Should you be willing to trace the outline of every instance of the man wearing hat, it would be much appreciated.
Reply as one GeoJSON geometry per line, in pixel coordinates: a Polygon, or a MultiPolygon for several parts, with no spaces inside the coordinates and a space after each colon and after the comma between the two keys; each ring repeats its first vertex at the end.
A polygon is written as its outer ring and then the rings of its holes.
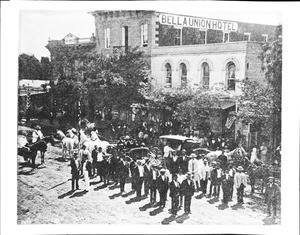
{"type": "Polygon", "coordinates": [[[155,203],[156,201],[157,182],[157,181],[159,174],[157,168],[156,170],[156,166],[152,165],[150,169],[150,180],[149,184],[150,194],[150,203],[155,203]]]}
{"type": "Polygon", "coordinates": [[[177,214],[179,202],[180,191],[181,187],[180,188],[180,183],[177,181],[178,177],[175,173],[172,177],[172,180],[170,184],[170,191],[169,195],[171,198],[171,213],[175,215],[177,214]]]}
{"type": "Polygon", "coordinates": [[[126,165],[126,163],[124,159],[124,157],[120,157],[120,161],[118,162],[118,166],[117,168],[119,173],[120,187],[120,191],[122,195],[125,191],[125,185],[126,179],[129,175],[129,171],[126,165]]]}
{"type": "Polygon", "coordinates": [[[204,195],[205,195],[207,191],[207,187],[209,172],[208,160],[205,158],[203,161],[203,165],[200,169],[200,180],[201,190],[203,194],[204,195]]]}
{"type": "Polygon", "coordinates": [[[172,177],[177,174],[178,174],[179,170],[179,153],[180,155],[179,151],[171,151],[172,153],[171,159],[169,159],[169,169],[172,176],[172,177]]]}
{"type": "Polygon", "coordinates": [[[222,150],[222,154],[218,156],[218,160],[220,161],[220,166],[223,171],[227,168],[227,155],[226,157],[225,152],[226,151],[222,150]]]}
{"type": "Polygon", "coordinates": [[[237,172],[234,177],[234,184],[237,190],[237,202],[240,203],[244,203],[243,201],[244,191],[245,186],[246,188],[247,182],[247,177],[245,173],[242,171],[244,170],[242,166],[240,166],[237,168],[237,172]]]}
{"type": "Polygon", "coordinates": [[[150,169],[151,171],[150,161],[149,157],[146,157],[145,159],[145,163],[143,167],[144,167],[144,194],[147,195],[149,194],[149,187],[151,179],[151,174],[150,169]]]}
{"type": "Polygon", "coordinates": [[[265,196],[265,202],[267,205],[267,211],[269,216],[271,216],[271,207],[273,207],[273,216],[276,217],[277,213],[277,204],[279,200],[280,196],[280,190],[279,186],[275,183],[275,181],[274,177],[270,176],[269,178],[268,176],[268,183],[266,187],[265,196]]]}
{"type": "Polygon", "coordinates": [[[136,194],[137,198],[140,198],[141,196],[141,191],[143,183],[144,177],[144,167],[142,166],[142,162],[141,160],[137,160],[137,164],[135,168],[134,168],[136,180],[136,194]]]}
{"type": "Polygon", "coordinates": [[[183,174],[186,174],[188,171],[188,167],[189,159],[186,153],[186,150],[184,149],[182,149],[179,159],[179,166],[182,170],[183,174]]]}
{"type": "Polygon", "coordinates": [[[80,189],[79,188],[79,184],[78,184],[80,172],[81,166],[80,160],[79,162],[78,157],[78,153],[76,152],[74,152],[74,156],[71,160],[71,164],[70,162],[71,167],[72,183],[72,191],[74,191],[75,185],[76,182],[76,190],[80,189]]]}
{"type": "Polygon", "coordinates": [[[222,182],[221,186],[222,184],[223,198],[223,203],[227,205],[230,199],[230,190],[231,184],[230,186],[231,180],[231,176],[229,175],[229,171],[227,168],[222,176],[222,182]]]}
{"type": "Polygon", "coordinates": [[[232,201],[233,194],[234,182],[234,177],[236,173],[236,171],[233,166],[233,161],[229,161],[228,164],[228,173],[230,177],[230,182],[229,186],[230,190],[229,195],[229,201],[232,201]]]}
{"type": "Polygon", "coordinates": [[[191,157],[191,160],[189,160],[188,169],[188,170],[192,175],[194,181],[196,176],[197,177],[198,176],[197,172],[198,174],[198,163],[196,158],[196,154],[194,153],[192,153],[190,157],[191,157]]]}
{"type": "Polygon", "coordinates": [[[157,180],[157,188],[159,192],[160,197],[160,201],[159,203],[161,207],[165,207],[167,195],[167,193],[169,185],[169,179],[167,175],[166,174],[166,169],[164,168],[163,167],[160,171],[160,175],[157,180]]]}
{"type": "Polygon", "coordinates": [[[190,172],[187,173],[187,177],[182,183],[182,189],[184,196],[184,212],[187,213],[191,213],[191,208],[190,210],[191,205],[191,201],[193,194],[194,196],[195,189],[195,185],[192,179],[192,173],[190,172]]]}
{"type": "Polygon", "coordinates": [[[33,131],[32,136],[32,143],[34,143],[38,141],[39,140],[43,139],[43,135],[41,131],[41,127],[38,125],[35,126],[35,131],[33,131]]]}
{"type": "Polygon", "coordinates": [[[216,166],[216,161],[212,161],[211,164],[209,172],[209,176],[208,180],[210,181],[209,194],[208,196],[211,197],[213,191],[214,195],[216,193],[215,184],[215,179],[214,174],[213,172],[216,166]]]}
{"type": "Polygon", "coordinates": [[[212,194],[218,198],[220,194],[220,189],[222,180],[221,176],[222,178],[222,171],[220,167],[220,163],[218,162],[216,162],[216,167],[212,170],[211,175],[211,182],[214,188],[214,193],[212,194]]]}

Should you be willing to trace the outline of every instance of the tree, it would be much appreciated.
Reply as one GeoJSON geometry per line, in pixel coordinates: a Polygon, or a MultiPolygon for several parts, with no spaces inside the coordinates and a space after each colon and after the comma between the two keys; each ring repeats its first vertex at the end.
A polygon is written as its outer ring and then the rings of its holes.
{"type": "Polygon", "coordinates": [[[23,53],[24,54],[20,54],[18,59],[19,61],[19,80],[24,79],[37,80],[41,79],[42,75],[42,70],[41,65],[39,61],[34,55],[30,55],[23,53]]]}
{"type": "Polygon", "coordinates": [[[282,101],[282,27],[280,24],[276,29],[275,35],[273,39],[268,43],[263,46],[263,52],[261,56],[263,64],[263,69],[265,73],[265,77],[267,81],[270,88],[270,97],[272,100],[272,106],[270,118],[271,132],[271,143],[275,148],[281,140],[281,113],[282,107],[281,109],[282,101]]]}
{"type": "Polygon", "coordinates": [[[52,78],[52,71],[53,67],[51,62],[48,57],[41,57],[41,63],[40,61],[41,67],[41,72],[42,70],[41,79],[44,80],[51,80],[52,78]]]}
{"type": "Polygon", "coordinates": [[[239,111],[237,115],[239,119],[252,124],[258,124],[264,135],[269,137],[271,146],[275,147],[281,141],[281,106],[282,94],[281,96],[282,88],[282,41],[281,37],[282,31],[282,27],[278,25],[274,38],[262,46],[263,51],[260,57],[262,61],[262,68],[265,74],[265,80],[258,82],[254,80],[246,80],[242,82],[242,95],[239,99],[238,103],[239,111]]]}
{"type": "MultiPolygon", "coordinates": [[[[81,108],[83,106],[84,116],[92,117],[96,110],[101,110],[110,113],[115,108],[130,108],[131,103],[143,103],[145,100],[141,91],[142,91],[147,81],[149,73],[149,67],[143,52],[134,49],[126,52],[116,51],[108,57],[102,55],[80,47],[60,46],[56,48],[52,48],[53,68],[54,77],[59,81],[57,85],[53,86],[56,99],[57,105],[64,109],[64,105],[73,107],[73,101],[77,101],[81,98],[81,108]]],[[[71,110],[66,112],[72,116],[71,110]]]]}

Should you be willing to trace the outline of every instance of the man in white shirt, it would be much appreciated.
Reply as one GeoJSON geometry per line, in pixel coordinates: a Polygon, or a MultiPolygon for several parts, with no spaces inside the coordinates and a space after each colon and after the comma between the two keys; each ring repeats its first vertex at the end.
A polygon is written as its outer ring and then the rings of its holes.
{"type": "Polygon", "coordinates": [[[164,148],[164,153],[163,157],[165,158],[169,157],[169,155],[170,151],[174,151],[169,145],[169,144],[168,142],[164,148]]]}
{"type": "Polygon", "coordinates": [[[196,158],[196,154],[194,153],[192,153],[190,157],[192,158],[189,160],[188,167],[188,171],[192,174],[193,178],[194,181],[196,179],[194,178],[197,171],[198,173],[198,163],[196,158]]]}
{"type": "Polygon", "coordinates": [[[38,125],[34,128],[37,130],[33,131],[32,136],[32,143],[34,143],[38,141],[39,140],[43,139],[43,135],[41,131],[41,127],[38,125]]]}
{"type": "Polygon", "coordinates": [[[194,175],[194,180],[196,184],[197,191],[200,191],[201,181],[201,168],[203,167],[204,163],[202,157],[202,155],[198,155],[196,159],[196,165],[197,165],[195,174],[194,175]]]}
{"type": "Polygon", "coordinates": [[[243,203],[244,189],[246,187],[247,183],[247,177],[245,173],[243,173],[243,167],[241,166],[240,165],[237,169],[238,172],[235,174],[234,179],[234,184],[237,190],[237,199],[238,203],[242,204],[243,203]]]}
{"type": "Polygon", "coordinates": [[[136,178],[137,176],[136,181],[137,179],[136,184],[137,199],[138,198],[142,197],[141,196],[141,191],[144,178],[144,166],[143,168],[141,160],[137,160],[136,173],[136,178]]]}
{"type": "Polygon", "coordinates": [[[206,159],[203,160],[204,163],[202,167],[200,169],[200,180],[201,190],[204,196],[206,194],[207,190],[207,186],[209,174],[210,169],[208,165],[208,160],[206,159]]]}
{"type": "Polygon", "coordinates": [[[93,131],[91,131],[91,140],[94,141],[98,139],[98,132],[96,128],[95,127],[93,131]]]}
{"type": "MultiPolygon", "coordinates": [[[[185,179],[186,179],[186,175],[182,173],[184,172],[183,171],[180,167],[179,170],[179,172],[177,176],[177,181],[179,182],[180,186],[185,179]]],[[[183,202],[183,194],[182,187],[180,187],[179,198],[179,206],[181,209],[183,202]]]]}
{"type": "Polygon", "coordinates": [[[23,132],[22,135],[18,136],[18,148],[26,147],[25,146],[27,143],[28,145],[28,142],[26,137],[23,132]]]}

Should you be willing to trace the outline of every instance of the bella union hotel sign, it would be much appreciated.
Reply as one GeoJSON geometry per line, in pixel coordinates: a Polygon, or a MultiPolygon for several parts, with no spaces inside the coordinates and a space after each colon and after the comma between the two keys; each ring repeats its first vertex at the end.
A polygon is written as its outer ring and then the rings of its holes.
{"type": "Polygon", "coordinates": [[[188,16],[176,15],[161,13],[159,16],[159,21],[161,24],[174,26],[176,28],[189,27],[191,28],[208,29],[227,31],[237,31],[238,27],[238,26],[237,22],[232,22],[220,20],[204,18],[188,16]]]}

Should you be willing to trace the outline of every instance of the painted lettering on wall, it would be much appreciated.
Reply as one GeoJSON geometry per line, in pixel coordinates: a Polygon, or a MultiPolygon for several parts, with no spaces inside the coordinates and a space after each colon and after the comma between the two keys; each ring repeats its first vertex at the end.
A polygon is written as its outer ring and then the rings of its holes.
{"type": "Polygon", "coordinates": [[[219,20],[196,17],[195,17],[176,15],[161,13],[159,16],[159,22],[162,24],[167,25],[171,25],[177,28],[180,27],[186,27],[204,29],[209,29],[227,31],[237,31],[238,27],[238,23],[234,22],[219,20]]]}

